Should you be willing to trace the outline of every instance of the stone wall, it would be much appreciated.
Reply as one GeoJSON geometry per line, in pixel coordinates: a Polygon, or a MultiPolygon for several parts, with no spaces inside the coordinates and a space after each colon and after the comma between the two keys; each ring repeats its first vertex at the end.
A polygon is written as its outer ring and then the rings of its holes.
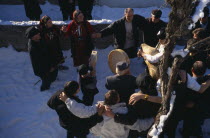
{"type": "MultiPolygon", "coordinates": [[[[27,40],[25,37],[25,30],[30,26],[24,26],[6,25],[0,25],[0,47],[4,47],[10,45],[11,45],[18,51],[27,51],[27,40]]],[[[112,36],[108,36],[110,37],[95,39],[93,41],[94,45],[99,49],[103,49],[107,47],[111,44],[113,44],[113,40],[112,36]]],[[[60,40],[61,46],[63,50],[67,50],[70,49],[70,40],[68,39],[61,38],[60,40]]],[[[109,24],[98,24],[93,26],[96,32],[98,32],[102,29],[106,27],[109,24]]],[[[61,27],[60,25],[59,27],[61,27]]]]}

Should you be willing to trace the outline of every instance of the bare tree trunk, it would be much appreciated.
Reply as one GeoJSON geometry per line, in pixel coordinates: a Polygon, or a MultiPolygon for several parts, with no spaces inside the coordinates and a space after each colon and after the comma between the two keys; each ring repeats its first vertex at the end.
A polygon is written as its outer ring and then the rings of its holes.
{"type": "Polygon", "coordinates": [[[167,3],[171,5],[172,9],[172,10],[169,16],[169,22],[166,29],[166,38],[168,41],[165,48],[165,52],[160,62],[159,71],[161,82],[161,89],[162,99],[163,97],[162,105],[157,116],[156,117],[155,125],[157,126],[159,123],[161,114],[162,115],[166,115],[169,111],[170,105],[169,105],[171,97],[171,93],[172,93],[174,88],[173,86],[176,81],[177,75],[179,71],[179,68],[181,64],[184,59],[181,57],[175,57],[173,61],[172,70],[171,74],[168,77],[167,71],[169,67],[170,63],[169,62],[170,56],[175,46],[175,45],[180,39],[181,38],[186,37],[184,38],[189,38],[191,32],[192,31],[188,30],[189,23],[193,23],[192,22],[191,18],[189,18],[192,12],[192,10],[195,6],[194,0],[166,0],[167,3]]]}

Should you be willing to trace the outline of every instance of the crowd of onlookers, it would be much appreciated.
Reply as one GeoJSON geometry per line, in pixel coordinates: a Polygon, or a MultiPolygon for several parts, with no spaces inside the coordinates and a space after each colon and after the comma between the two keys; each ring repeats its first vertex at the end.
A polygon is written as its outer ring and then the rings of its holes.
{"type": "MultiPolygon", "coordinates": [[[[163,55],[168,42],[165,30],[167,23],[161,20],[162,11],[158,9],[152,10],[150,18],[145,18],[139,15],[134,14],[133,8],[126,8],[124,12],[124,17],[114,22],[99,32],[95,32],[92,26],[86,19],[92,19],[91,14],[92,7],[88,10],[76,10],[73,12],[75,5],[75,0],[59,0],[64,20],[70,15],[71,21],[68,26],[64,26],[60,29],[52,24],[52,19],[48,16],[43,16],[40,21],[40,25],[29,27],[26,31],[26,36],[29,40],[28,44],[31,61],[35,75],[40,77],[42,81],[40,89],[42,91],[49,89],[52,82],[55,81],[59,69],[69,69],[61,64],[65,62],[59,42],[61,37],[69,37],[71,41],[71,56],[73,59],[74,65],[77,69],[79,78],[78,82],[72,80],[66,83],[63,89],[56,92],[48,101],[48,106],[56,111],[59,117],[60,125],[67,130],[67,137],[70,138],[76,137],[81,138],[85,138],[90,132],[97,136],[108,138],[109,137],[120,138],[146,136],[150,127],[154,122],[154,118],[157,114],[162,101],[160,79],[152,77],[149,71],[147,66],[145,72],[136,77],[130,74],[130,64],[122,60],[116,64],[116,74],[106,78],[105,86],[108,91],[105,95],[104,101],[100,101],[95,105],[93,105],[94,97],[99,91],[97,87],[96,70],[95,65],[90,65],[89,61],[94,45],[91,39],[105,37],[112,34],[114,38],[114,49],[121,49],[127,54],[129,58],[143,57],[145,62],[148,62],[157,66],[163,55]],[[150,46],[155,48],[157,52],[155,55],[151,55],[138,48],[142,42],[150,46]],[[76,97],[81,88],[83,95],[82,100],[76,97]],[[138,88],[139,92],[135,93],[138,88]]],[[[184,120],[182,135],[186,138],[190,136],[202,137],[202,125],[205,119],[210,117],[209,99],[210,97],[210,83],[209,76],[205,74],[207,68],[210,64],[210,58],[208,46],[203,46],[204,50],[193,50],[192,45],[210,36],[210,25],[209,10],[206,6],[203,10],[205,16],[200,18],[193,29],[192,34],[192,38],[186,43],[186,47],[190,52],[188,58],[182,63],[174,89],[176,92],[176,98],[174,108],[161,136],[175,137],[176,128],[180,120],[184,120]]],[[[34,20],[39,19],[38,16],[30,19],[34,20]]],[[[87,6],[85,3],[80,5],[87,6]]],[[[79,0],[78,4],[83,1],[79,0]]],[[[90,2],[86,0],[86,3],[90,2]]]]}

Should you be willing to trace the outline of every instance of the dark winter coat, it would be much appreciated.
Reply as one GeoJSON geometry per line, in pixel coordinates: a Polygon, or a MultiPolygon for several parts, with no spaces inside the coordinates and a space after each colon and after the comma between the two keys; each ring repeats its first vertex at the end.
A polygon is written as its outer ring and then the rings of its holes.
{"type": "MultiPolygon", "coordinates": [[[[208,88],[205,92],[201,94],[199,98],[201,99],[198,100],[198,104],[202,114],[203,119],[204,118],[210,118],[210,109],[209,104],[210,106],[210,99],[209,101],[210,97],[210,88],[208,88]]],[[[199,77],[198,76],[197,81],[200,85],[201,84],[205,82],[210,79],[210,76],[208,75],[204,75],[206,76],[199,77]]]]}
{"type": "Polygon", "coordinates": [[[88,76],[84,78],[80,77],[80,81],[81,89],[83,93],[89,93],[89,91],[95,92],[93,93],[96,94],[98,93],[98,90],[96,86],[97,82],[96,77],[88,76]]]}
{"type": "Polygon", "coordinates": [[[39,5],[39,4],[38,0],[23,0],[25,8],[26,16],[31,19],[32,18],[39,16],[42,14],[42,11],[39,5]]]}
{"type": "MultiPolygon", "coordinates": [[[[102,36],[102,37],[110,35],[113,35],[114,37],[114,48],[119,49],[124,49],[124,47],[126,39],[126,33],[125,22],[126,20],[124,16],[123,18],[118,20],[111,24],[107,27],[105,29],[101,30],[102,36]]],[[[139,46],[140,38],[140,31],[145,31],[146,21],[144,17],[138,15],[134,15],[132,23],[133,36],[135,41],[135,46],[137,47],[139,46]]]]}
{"type": "Polygon", "coordinates": [[[92,105],[94,101],[94,97],[99,91],[97,87],[96,86],[97,82],[96,77],[90,76],[88,76],[84,78],[80,77],[80,84],[81,90],[83,94],[83,100],[84,104],[88,106],[92,105]]]}
{"type": "Polygon", "coordinates": [[[135,77],[131,75],[124,75],[118,76],[120,75],[113,75],[115,76],[110,76],[106,78],[106,82],[105,87],[109,90],[114,90],[118,91],[120,98],[120,102],[123,102],[128,103],[130,97],[135,91],[136,88],[137,90],[136,82],[135,84],[136,80],[136,77],[135,77]]]}
{"type": "Polygon", "coordinates": [[[161,20],[157,23],[153,23],[151,18],[147,18],[146,21],[147,19],[147,26],[148,24],[147,28],[147,32],[146,30],[144,34],[145,43],[153,47],[155,47],[157,44],[159,40],[157,37],[157,34],[161,28],[166,27],[167,24],[163,21],[161,20]]]}
{"type": "Polygon", "coordinates": [[[51,60],[48,47],[45,44],[43,40],[41,40],[38,42],[32,41],[34,40],[29,39],[28,44],[28,49],[30,56],[31,61],[33,69],[35,75],[40,77],[43,78],[48,73],[49,73],[50,70],[52,66],[51,65],[51,60]]]}
{"type": "MultiPolygon", "coordinates": [[[[206,30],[207,34],[207,36],[210,36],[210,17],[208,17],[208,23],[206,27],[207,28],[203,28],[206,30]]],[[[199,20],[195,23],[195,28],[194,29],[198,28],[202,28],[199,20]]]]}
{"type": "MultiPolygon", "coordinates": [[[[89,129],[94,126],[99,122],[102,121],[102,117],[98,116],[98,114],[96,114],[92,116],[89,118],[80,118],[72,114],[68,109],[65,103],[59,99],[59,95],[61,94],[63,90],[59,90],[54,94],[52,96],[48,101],[48,103],[47,103],[50,108],[56,111],[59,117],[59,121],[61,126],[65,129],[69,131],[75,136],[79,136],[82,134],[87,134],[89,133],[89,129]]],[[[82,103],[82,101],[76,97],[71,97],[71,99],[72,99],[79,103],[82,103]]]]}
{"type": "Polygon", "coordinates": [[[63,54],[60,46],[60,40],[59,42],[60,36],[60,31],[58,27],[54,25],[52,26],[54,27],[48,28],[42,27],[40,26],[41,37],[43,38],[46,44],[49,48],[49,54],[50,52],[52,66],[55,67],[60,63],[64,62],[63,54]]]}

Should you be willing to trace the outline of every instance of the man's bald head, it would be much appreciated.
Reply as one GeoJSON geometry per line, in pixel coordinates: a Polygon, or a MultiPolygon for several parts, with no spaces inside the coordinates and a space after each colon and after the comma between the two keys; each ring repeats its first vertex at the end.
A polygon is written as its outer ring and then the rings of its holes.
{"type": "Polygon", "coordinates": [[[124,10],[124,14],[127,22],[132,22],[134,13],[134,10],[131,8],[127,8],[124,10]]]}

